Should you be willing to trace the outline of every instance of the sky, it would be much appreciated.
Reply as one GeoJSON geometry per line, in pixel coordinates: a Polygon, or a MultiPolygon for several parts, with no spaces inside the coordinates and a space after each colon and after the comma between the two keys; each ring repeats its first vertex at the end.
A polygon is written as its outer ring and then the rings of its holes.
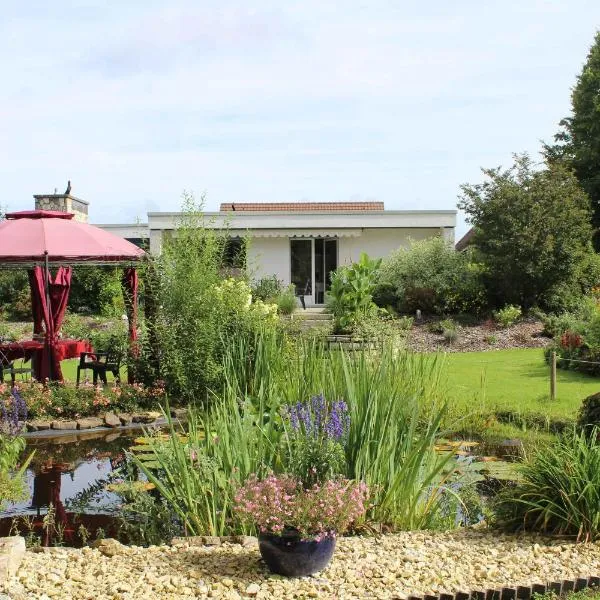
{"type": "MultiPolygon", "coordinates": [[[[205,197],[205,210],[218,210],[220,202],[267,202],[379,200],[389,209],[455,209],[461,184],[482,181],[481,167],[509,166],[514,152],[538,153],[542,140],[551,141],[560,119],[570,113],[570,93],[600,23],[600,2],[593,0],[463,0],[332,2],[324,0],[238,2],[129,0],[111,2],[91,0],[64,2],[0,0],[0,170],[3,192],[0,205],[12,211],[33,208],[33,194],[63,192],[70,178],[74,195],[90,202],[90,221],[97,223],[143,222],[148,211],[178,211],[183,190],[205,197]]],[[[460,215],[457,238],[468,229],[460,215]]]]}

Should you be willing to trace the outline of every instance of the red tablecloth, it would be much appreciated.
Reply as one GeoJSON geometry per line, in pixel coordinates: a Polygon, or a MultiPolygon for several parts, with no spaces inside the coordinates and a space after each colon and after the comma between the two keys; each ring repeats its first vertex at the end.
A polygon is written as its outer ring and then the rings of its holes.
{"type": "MultiPolygon", "coordinates": [[[[40,380],[37,369],[41,362],[38,358],[44,347],[44,343],[36,340],[28,340],[23,342],[19,342],[0,344],[0,351],[8,360],[12,361],[22,358],[26,360],[33,359],[32,365],[35,372],[36,379],[40,380]]],[[[62,339],[57,342],[57,354],[60,361],[79,357],[82,352],[93,352],[93,348],[89,341],[83,340],[62,339]]]]}

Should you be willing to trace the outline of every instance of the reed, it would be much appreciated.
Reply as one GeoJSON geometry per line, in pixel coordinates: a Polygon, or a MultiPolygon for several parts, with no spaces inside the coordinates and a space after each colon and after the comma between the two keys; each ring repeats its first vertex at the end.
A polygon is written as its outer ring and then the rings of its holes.
{"type": "Polygon", "coordinates": [[[574,535],[579,540],[591,540],[600,538],[600,446],[599,441],[600,429],[596,428],[591,435],[573,431],[563,435],[552,444],[540,447],[520,468],[521,481],[516,487],[507,489],[499,496],[495,509],[499,523],[511,529],[522,529],[564,535],[574,535]]]}
{"type": "Polygon", "coordinates": [[[321,393],[329,400],[344,399],[348,405],[351,422],[345,450],[346,462],[344,476],[366,482],[374,492],[370,518],[396,529],[414,529],[432,527],[439,523],[447,490],[444,474],[449,457],[439,457],[433,449],[446,409],[440,401],[440,361],[436,357],[400,352],[389,345],[376,352],[366,350],[350,353],[326,350],[317,340],[302,339],[294,342],[279,332],[267,332],[252,340],[242,336],[229,343],[223,360],[224,386],[213,398],[208,411],[191,411],[186,439],[171,421],[168,442],[157,439],[150,443],[160,469],[149,468],[134,457],[139,467],[173,508],[189,533],[197,535],[223,535],[241,532],[241,524],[235,521],[232,510],[235,488],[253,474],[260,476],[270,471],[281,472],[285,433],[282,421],[282,408],[321,393]]]}

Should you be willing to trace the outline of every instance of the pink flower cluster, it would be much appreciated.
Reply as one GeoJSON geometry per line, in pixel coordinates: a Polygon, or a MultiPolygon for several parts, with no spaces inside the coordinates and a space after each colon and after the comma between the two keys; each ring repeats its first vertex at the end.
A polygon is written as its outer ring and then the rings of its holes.
{"type": "Polygon", "coordinates": [[[271,475],[262,480],[252,475],[243,486],[238,489],[235,498],[235,511],[245,520],[253,522],[262,533],[280,534],[286,529],[296,530],[302,539],[321,539],[326,536],[344,533],[351,524],[363,518],[368,507],[369,490],[364,482],[353,482],[344,478],[329,480],[305,490],[299,481],[288,475],[277,476],[271,475]]]}

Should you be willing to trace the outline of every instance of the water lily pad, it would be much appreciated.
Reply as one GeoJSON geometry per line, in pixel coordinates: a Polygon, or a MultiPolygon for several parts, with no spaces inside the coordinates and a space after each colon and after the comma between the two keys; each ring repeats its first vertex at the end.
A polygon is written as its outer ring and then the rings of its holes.
{"type": "Polygon", "coordinates": [[[140,481],[129,482],[115,483],[107,485],[106,488],[109,491],[117,493],[137,492],[148,491],[155,488],[155,484],[150,482],[140,481]]]}

